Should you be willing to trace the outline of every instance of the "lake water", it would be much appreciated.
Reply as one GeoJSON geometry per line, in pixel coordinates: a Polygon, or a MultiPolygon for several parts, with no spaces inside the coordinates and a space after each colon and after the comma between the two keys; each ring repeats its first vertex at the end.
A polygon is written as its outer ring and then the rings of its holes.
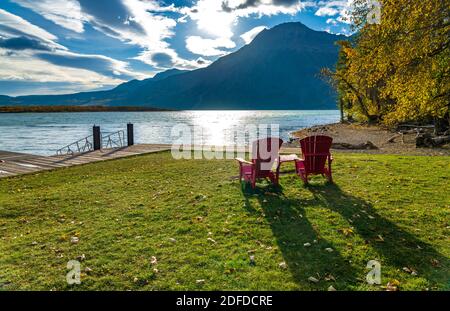
{"type": "Polygon", "coordinates": [[[258,125],[263,124],[278,124],[281,138],[287,139],[290,132],[295,130],[313,125],[337,122],[339,118],[339,110],[329,110],[263,111],[188,111],[166,112],[93,112],[71,113],[0,113],[0,150],[46,155],[52,155],[58,149],[77,140],[92,134],[92,125],[99,125],[103,133],[125,129],[128,122],[134,123],[135,137],[135,143],[158,143],[171,144],[175,138],[171,134],[174,126],[184,124],[190,127],[202,128],[202,132],[196,132],[195,136],[201,136],[202,143],[207,144],[225,145],[233,143],[233,137],[224,133],[238,130],[244,126],[250,124],[258,125]]]}

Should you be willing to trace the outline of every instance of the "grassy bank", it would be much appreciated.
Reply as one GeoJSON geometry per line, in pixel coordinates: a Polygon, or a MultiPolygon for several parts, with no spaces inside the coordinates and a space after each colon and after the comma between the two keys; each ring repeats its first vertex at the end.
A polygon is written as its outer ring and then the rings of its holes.
{"type": "Polygon", "coordinates": [[[335,185],[326,185],[319,176],[306,188],[294,174],[284,174],[281,179],[281,190],[261,183],[257,191],[242,189],[235,177],[239,171],[234,161],[172,160],[170,153],[160,153],[0,180],[0,289],[58,289],[207,290],[325,290],[331,285],[338,290],[383,290],[381,286],[372,286],[365,283],[367,261],[374,259],[381,263],[382,286],[393,282],[401,290],[450,289],[449,248],[450,174],[448,157],[421,157],[335,154],[335,185]],[[65,280],[67,261],[78,258],[81,262],[81,284],[69,286],[65,280]],[[80,238],[77,244],[70,243],[73,236],[80,238]],[[318,279],[317,284],[307,280],[309,276],[318,279]],[[152,255],[158,261],[152,263],[152,255]]]}

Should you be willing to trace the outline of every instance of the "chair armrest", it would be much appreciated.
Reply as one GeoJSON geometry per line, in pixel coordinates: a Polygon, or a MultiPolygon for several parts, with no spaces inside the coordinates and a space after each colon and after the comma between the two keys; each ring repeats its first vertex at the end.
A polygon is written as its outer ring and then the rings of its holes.
{"type": "Polygon", "coordinates": [[[253,163],[245,160],[241,158],[235,158],[235,160],[236,160],[241,164],[253,165],[253,163]]]}

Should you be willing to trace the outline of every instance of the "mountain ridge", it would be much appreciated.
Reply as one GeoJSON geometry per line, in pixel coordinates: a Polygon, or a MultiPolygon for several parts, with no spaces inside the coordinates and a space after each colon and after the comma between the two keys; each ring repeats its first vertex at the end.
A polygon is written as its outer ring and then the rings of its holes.
{"type": "Polygon", "coordinates": [[[289,22],[261,31],[251,42],[234,52],[219,58],[207,67],[189,71],[173,69],[159,73],[152,78],[141,80],[132,80],[119,85],[110,90],[59,95],[34,95],[4,98],[0,97],[0,103],[11,102],[17,105],[33,105],[42,104],[44,100],[47,105],[66,105],[149,106],[168,109],[327,109],[336,108],[335,95],[331,87],[318,77],[321,68],[334,66],[337,60],[338,49],[334,42],[347,39],[347,37],[313,30],[298,22],[289,22]]]}

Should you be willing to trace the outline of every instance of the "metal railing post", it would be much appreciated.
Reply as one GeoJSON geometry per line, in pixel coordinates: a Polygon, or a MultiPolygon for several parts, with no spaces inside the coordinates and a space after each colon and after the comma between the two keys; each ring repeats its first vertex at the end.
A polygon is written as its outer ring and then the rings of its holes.
{"type": "Polygon", "coordinates": [[[132,123],[128,123],[127,126],[127,145],[130,146],[134,145],[134,127],[132,123]]]}
{"type": "Polygon", "coordinates": [[[93,129],[93,149],[96,150],[100,150],[101,148],[101,137],[100,126],[95,126],[94,124],[93,129]]]}

